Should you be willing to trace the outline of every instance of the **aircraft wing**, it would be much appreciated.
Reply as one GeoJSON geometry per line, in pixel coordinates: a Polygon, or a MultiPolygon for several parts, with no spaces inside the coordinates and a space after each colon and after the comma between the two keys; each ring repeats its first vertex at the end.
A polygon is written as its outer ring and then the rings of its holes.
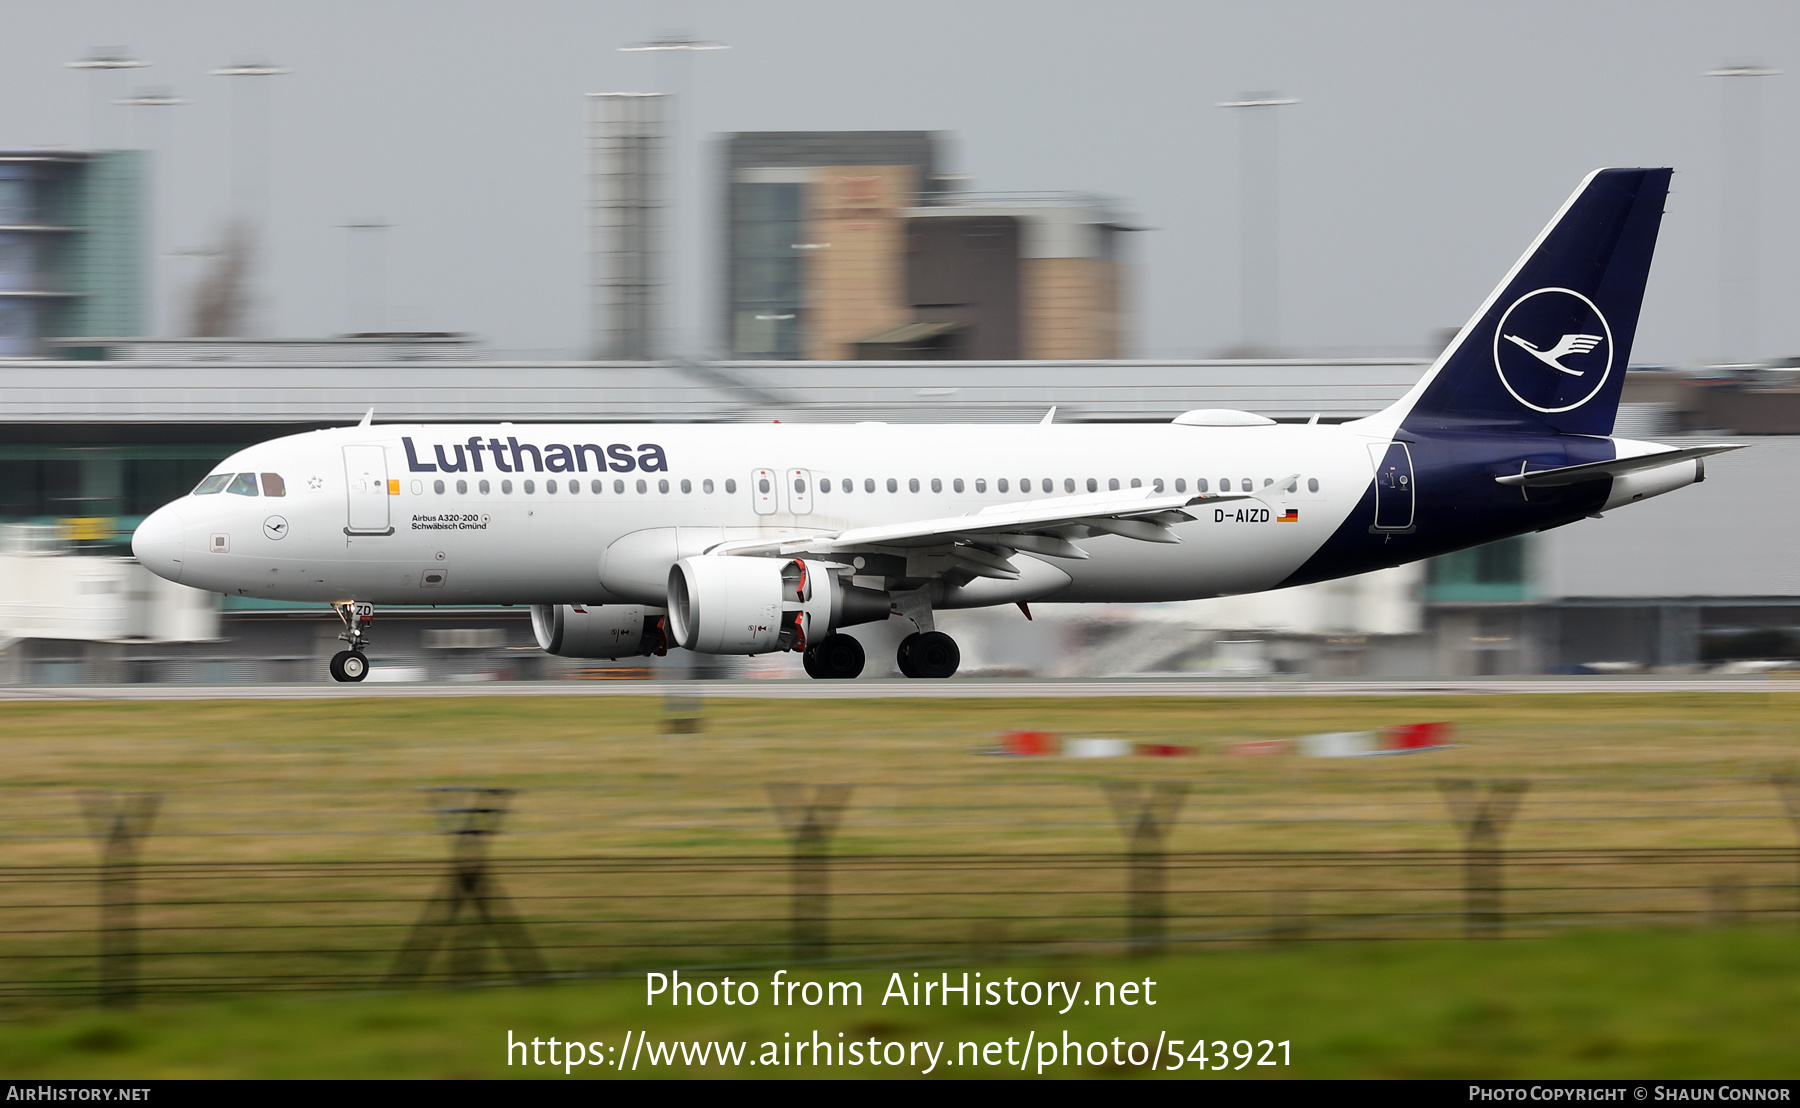
{"type": "Polygon", "coordinates": [[[964,515],[794,536],[786,539],[727,542],[709,553],[757,556],[792,556],[806,554],[826,558],[851,554],[935,547],[956,547],[969,571],[981,576],[1012,577],[1017,571],[1004,560],[1017,551],[1074,559],[1089,557],[1073,540],[1106,533],[1148,542],[1179,543],[1170,526],[1197,518],[1188,509],[1198,505],[1257,499],[1249,494],[1162,494],[1145,488],[999,504],[964,515]]]}
{"type": "Polygon", "coordinates": [[[1502,485],[1531,488],[1561,486],[1659,468],[1682,461],[1700,458],[1742,448],[1744,444],[1709,444],[1701,446],[1660,451],[1629,457],[1544,470],[1501,475],[1494,479],[1502,485]]]}

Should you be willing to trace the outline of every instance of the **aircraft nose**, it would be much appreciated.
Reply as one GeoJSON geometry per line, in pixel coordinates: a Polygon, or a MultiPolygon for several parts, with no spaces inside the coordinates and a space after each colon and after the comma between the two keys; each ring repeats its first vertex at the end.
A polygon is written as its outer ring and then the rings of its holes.
{"type": "Polygon", "coordinates": [[[134,531],[131,544],[133,553],[139,562],[159,576],[171,581],[179,581],[182,568],[183,542],[185,523],[179,514],[169,505],[150,513],[134,531]]]}

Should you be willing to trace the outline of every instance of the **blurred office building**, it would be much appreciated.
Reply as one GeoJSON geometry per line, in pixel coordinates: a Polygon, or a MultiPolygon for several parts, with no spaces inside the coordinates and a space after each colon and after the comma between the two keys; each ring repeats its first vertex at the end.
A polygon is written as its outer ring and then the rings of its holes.
{"type": "Polygon", "coordinates": [[[758,132],[732,134],[723,141],[725,344],[735,358],[831,360],[935,360],[1106,359],[1126,357],[1129,336],[1123,240],[1130,227],[1111,200],[1079,194],[982,194],[965,191],[959,179],[940,172],[942,137],[932,132],[758,132]]]}
{"type": "Polygon", "coordinates": [[[145,154],[141,151],[0,150],[0,357],[30,357],[46,352],[45,340],[59,336],[140,334],[144,327],[145,281],[144,232],[145,154]]]}

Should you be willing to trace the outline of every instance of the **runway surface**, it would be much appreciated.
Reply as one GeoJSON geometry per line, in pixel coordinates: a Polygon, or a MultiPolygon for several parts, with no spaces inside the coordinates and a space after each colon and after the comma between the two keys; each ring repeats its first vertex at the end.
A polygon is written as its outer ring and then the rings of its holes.
{"type": "Polygon", "coordinates": [[[464,697],[630,696],[792,700],[797,699],[1003,699],[1105,697],[1136,698],[1203,698],[1707,692],[1745,694],[1800,691],[1800,675],[1658,676],[1634,677],[1529,677],[1481,679],[1304,680],[1118,679],[976,679],[941,681],[814,681],[758,680],[671,682],[638,680],[534,682],[217,685],[25,686],[0,688],[0,701],[111,701],[464,697]]]}

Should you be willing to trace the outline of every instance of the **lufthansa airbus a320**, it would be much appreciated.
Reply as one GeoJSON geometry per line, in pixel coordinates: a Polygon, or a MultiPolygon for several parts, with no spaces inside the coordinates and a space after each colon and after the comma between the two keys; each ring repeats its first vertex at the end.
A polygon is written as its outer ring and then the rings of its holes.
{"type": "Polygon", "coordinates": [[[134,534],[133,552],[152,571],[185,585],[234,595],[331,604],[344,620],[346,646],[329,665],[337,681],[363,679],[375,605],[528,604],[541,648],[571,658],[617,658],[683,649],[714,654],[798,653],[813,678],[855,678],[865,665],[862,646],[842,629],[895,617],[911,622],[896,661],[909,678],[949,678],[960,663],[955,641],[934,627],[935,610],[1039,602],[1156,602],[1246,593],[1347,576],[1576,521],[1703,480],[1703,458],[1731,445],[1675,448],[1611,436],[1671,170],[1603,169],[1589,175],[1414,388],[1382,413],[1338,425],[1282,425],[1247,412],[1189,411],[1162,425],[508,425],[361,425],[278,438],[228,457],[187,496],[152,513],[134,534]]]}

